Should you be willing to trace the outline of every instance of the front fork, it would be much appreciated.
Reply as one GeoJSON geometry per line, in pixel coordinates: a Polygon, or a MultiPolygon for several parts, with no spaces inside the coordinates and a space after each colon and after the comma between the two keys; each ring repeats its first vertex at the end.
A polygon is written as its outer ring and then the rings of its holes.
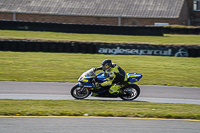
{"type": "Polygon", "coordinates": [[[78,82],[77,84],[80,88],[80,90],[78,90],[81,95],[83,93],[85,88],[84,87],[81,82],[78,82]]]}
{"type": "Polygon", "coordinates": [[[88,91],[94,90],[94,86],[95,86],[93,83],[88,85],[90,87],[85,87],[87,86],[87,82],[86,85],[82,85],[84,84],[80,82],[76,84],[80,87],[79,93],[80,91],[81,95],[83,93],[85,89],[90,90],[88,91]]]}

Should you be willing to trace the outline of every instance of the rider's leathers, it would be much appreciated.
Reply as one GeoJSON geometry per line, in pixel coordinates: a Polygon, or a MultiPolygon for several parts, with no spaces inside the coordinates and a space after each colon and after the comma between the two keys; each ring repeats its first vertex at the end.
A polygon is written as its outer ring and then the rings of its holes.
{"type": "MultiPolygon", "coordinates": [[[[111,68],[110,69],[107,73],[109,73],[109,77],[108,80],[100,84],[103,86],[111,86],[109,92],[112,94],[119,94],[119,89],[123,87],[127,80],[127,75],[125,71],[120,67],[116,64],[113,63],[111,68]]],[[[98,67],[98,68],[95,69],[97,70],[102,70],[102,67],[98,67]]]]}

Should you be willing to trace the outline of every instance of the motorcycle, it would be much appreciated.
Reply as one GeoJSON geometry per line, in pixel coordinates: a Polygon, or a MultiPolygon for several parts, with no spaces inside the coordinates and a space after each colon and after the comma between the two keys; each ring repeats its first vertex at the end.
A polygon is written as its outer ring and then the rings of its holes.
{"type": "Polygon", "coordinates": [[[141,74],[133,73],[127,73],[127,78],[128,78],[126,83],[125,86],[120,89],[121,92],[118,96],[110,94],[109,91],[109,90],[111,86],[95,86],[95,82],[102,83],[109,80],[109,74],[104,72],[103,72],[96,74],[95,73],[92,68],[89,70],[85,71],[80,77],[78,80],[78,82],[71,90],[71,95],[76,99],[84,99],[91,95],[91,96],[98,97],[102,97],[115,98],[119,97],[123,100],[130,101],[136,99],[140,94],[140,90],[139,86],[134,83],[137,82],[142,78],[142,76],[141,74]]]}

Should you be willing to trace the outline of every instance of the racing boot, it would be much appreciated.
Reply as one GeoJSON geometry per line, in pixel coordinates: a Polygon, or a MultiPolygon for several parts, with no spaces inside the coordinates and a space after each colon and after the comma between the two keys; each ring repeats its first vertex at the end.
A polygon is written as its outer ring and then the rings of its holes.
{"type": "Polygon", "coordinates": [[[119,90],[119,96],[130,96],[130,94],[125,92],[123,91],[125,90],[119,90]]]}

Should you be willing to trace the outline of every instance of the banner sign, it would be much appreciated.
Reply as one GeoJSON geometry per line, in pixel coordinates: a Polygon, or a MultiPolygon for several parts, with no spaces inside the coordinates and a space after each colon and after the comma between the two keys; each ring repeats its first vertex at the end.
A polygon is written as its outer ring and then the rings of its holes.
{"type": "Polygon", "coordinates": [[[115,54],[128,55],[147,55],[164,56],[171,56],[184,57],[188,57],[188,55],[189,55],[187,50],[183,48],[165,47],[148,47],[140,46],[142,47],[130,46],[112,46],[100,45],[96,47],[97,49],[97,53],[102,54],[112,54],[117,55],[115,54]]]}

